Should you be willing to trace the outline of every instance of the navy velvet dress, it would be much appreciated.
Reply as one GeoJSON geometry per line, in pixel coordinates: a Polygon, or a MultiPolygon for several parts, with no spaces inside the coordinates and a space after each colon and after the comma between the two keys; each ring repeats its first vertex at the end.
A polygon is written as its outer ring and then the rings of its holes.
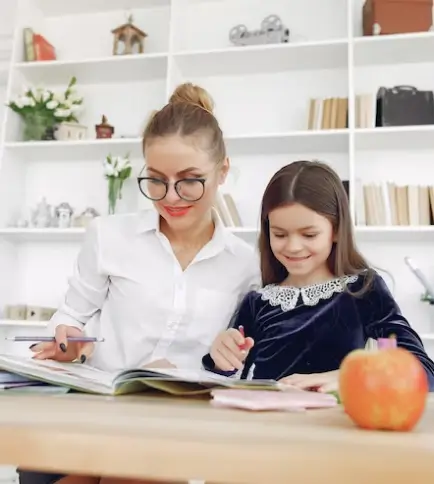
{"type": "MultiPolygon", "coordinates": [[[[320,373],[338,369],[344,357],[352,350],[365,347],[369,338],[377,339],[396,335],[398,346],[405,348],[411,352],[419,359],[426,371],[429,380],[430,390],[434,392],[434,363],[425,352],[422,341],[404,317],[381,276],[374,271],[374,277],[367,291],[358,296],[351,294],[360,290],[367,274],[348,276],[301,288],[287,286],[269,285],[257,291],[252,291],[247,294],[240,305],[230,325],[236,328],[240,325],[244,327],[245,335],[252,337],[255,343],[246,360],[241,378],[268,379],[278,380],[295,373],[302,374],[320,373]]],[[[215,372],[214,363],[209,354],[203,358],[203,365],[207,369],[215,372]]]]}

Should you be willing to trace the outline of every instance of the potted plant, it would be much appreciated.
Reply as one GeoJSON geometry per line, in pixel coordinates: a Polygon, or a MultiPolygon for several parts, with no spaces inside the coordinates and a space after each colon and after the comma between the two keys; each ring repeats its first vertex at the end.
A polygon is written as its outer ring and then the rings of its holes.
{"type": "Polygon", "coordinates": [[[131,176],[132,169],[128,153],[125,157],[108,155],[103,163],[104,175],[108,182],[108,198],[109,214],[115,214],[116,210],[117,201],[122,198],[122,190],[124,182],[131,176]]]}
{"type": "Polygon", "coordinates": [[[75,88],[76,78],[73,77],[64,92],[56,92],[42,88],[26,88],[22,94],[14,100],[11,101],[6,105],[21,117],[24,124],[23,137],[25,141],[34,140],[41,140],[54,139],[54,130],[59,123],[66,122],[78,122],[76,115],[82,109],[83,99],[77,95],[75,88]]]}

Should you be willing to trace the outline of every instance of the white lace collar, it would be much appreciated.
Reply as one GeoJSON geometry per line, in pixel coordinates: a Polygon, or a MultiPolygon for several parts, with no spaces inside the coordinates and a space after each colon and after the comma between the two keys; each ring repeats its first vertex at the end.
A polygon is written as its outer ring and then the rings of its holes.
{"type": "Polygon", "coordinates": [[[269,284],[257,291],[262,295],[261,300],[268,301],[271,306],[276,306],[280,305],[283,311],[288,311],[294,309],[301,293],[303,303],[308,306],[314,306],[322,299],[329,299],[333,294],[343,292],[346,284],[355,282],[358,278],[358,275],[345,276],[324,282],[303,287],[285,286],[281,286],[274,284],[269,284]]]}

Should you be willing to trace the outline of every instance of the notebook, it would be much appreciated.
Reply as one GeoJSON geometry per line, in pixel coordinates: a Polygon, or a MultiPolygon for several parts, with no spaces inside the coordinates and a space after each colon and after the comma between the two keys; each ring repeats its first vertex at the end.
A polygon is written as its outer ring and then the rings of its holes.
{"type": "Polygon", "coordinates": [[[6,355],[0,355],[0,370],[6,371],[12,374],[24,376],[28,380],[37,381],[68,388],[75,391],[106,395],[117,395],[137,393],[152,389],[176,395],[190,395],[207,393],[216,388],[229,388],[259,390],[280,390],[285,387],[273,380],[242,380],[228,377],[204,370],[194,370],[171,368],[160,369],[156,368],[134,368],[114,373],[106,372],[82,363],[65,363],[48,360],[36,360],[29,357],[6,355]]]}
{"type": "Polygon", "coordinates": [[[285,392],[280,392],[265,390],[254,391],[246,389],[215,389],[211,391],[212,400],[211,404],[216,407],[222,407],[256,411],[304,411],[308,409],[312,409],[329,408],[338,405],[338,401],[336,397],[331,394],[308,391],[295,388],[286,387],[285,392]]]}

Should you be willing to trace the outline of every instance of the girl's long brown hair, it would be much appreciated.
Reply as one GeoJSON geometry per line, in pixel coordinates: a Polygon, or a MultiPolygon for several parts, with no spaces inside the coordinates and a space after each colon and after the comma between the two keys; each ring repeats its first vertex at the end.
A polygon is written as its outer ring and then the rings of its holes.
{"type": "Polygon", "coordinates": [[[263,196],[261,208],[261,223],[259,241],[260,260],[263,285],[282,282],[288,274],[283,265],[275,258],[270,245],[269,220],[269,213],[276,208],[290,204],[298,203],[314,211],[327,218],[332,224],[336,239],[327,263],[330,271],[337,277],[358,274],[366,270],[366,275],[362,289],[357,294],[364,292],[371,283],[374,274],[366,260],[357,249],[355,244],[347,194],[342,182],[337,174],[331,167],[324,163],[316,161],[302,161],[294,162],[281,168],[272,178],[266,188],[263,196]]]}

